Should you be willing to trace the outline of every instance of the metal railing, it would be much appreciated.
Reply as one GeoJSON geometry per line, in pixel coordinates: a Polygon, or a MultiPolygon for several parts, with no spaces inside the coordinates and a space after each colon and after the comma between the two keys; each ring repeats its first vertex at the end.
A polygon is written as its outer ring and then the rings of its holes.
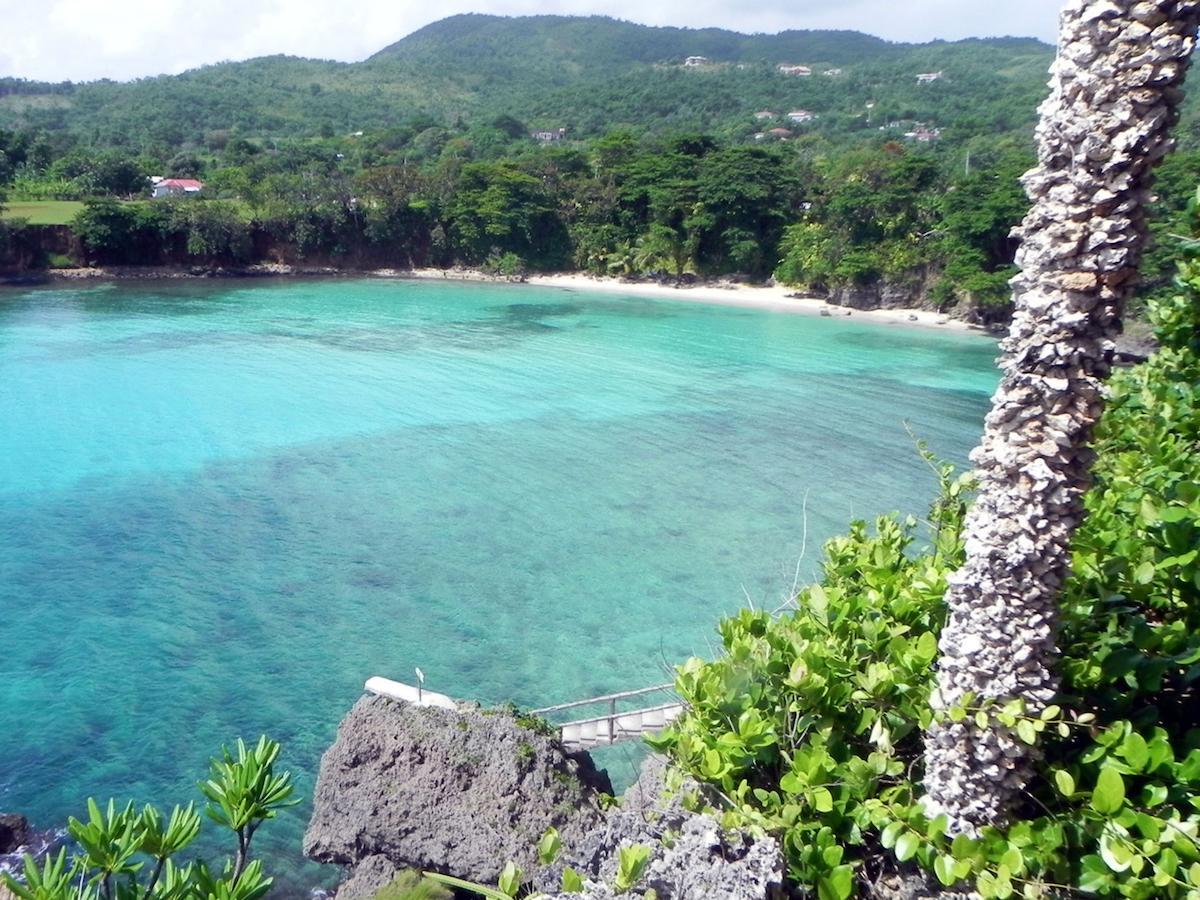
{"type": "Polygon", "coordinates": [[[568,710],[604,703],[608,703],[608,712],[604,715],[552,723],[564,737],[568,728],[581,728],[586,725],[603,726],[607,740],[601,741],[598,733],[596,741],[611,744],[625,737],[636,737],[641,731],[624,733],[618,722],[620,718],[651,712],[663,712],[665,716],[682,708],[682,702],[678,700],[654,706],[619,712],[617,706],[619,701],[654,693],[664,693],[674,696],[674,683],[667,683],[629,691],[619,692],[532,710],[531,714],[545,717],[568,710]]]}

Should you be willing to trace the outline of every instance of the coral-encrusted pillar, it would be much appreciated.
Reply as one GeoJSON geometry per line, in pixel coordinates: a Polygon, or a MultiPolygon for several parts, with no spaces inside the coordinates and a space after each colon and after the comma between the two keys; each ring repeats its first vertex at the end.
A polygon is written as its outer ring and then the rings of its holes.
{"type": "MultiPolygon", "coordinates": [[[[1103,408],[1102,380],[1108,373],[1112,345],[1146,237],[1146,213],[1153,166],[1166,154],[1197,26],[1199,0],[1070,0],[1061,15],[1059,48],[1037,130],[1038,165],[1022,179],[1033,206],[1020,227],[1019,274],[1013,281],[1015,313],[1000,363],[1003,373],[980,445],[971,455],[979,476],[979,495],[965,522],[966,562],[952,577],[947,593],[948,622],[942,634],[934,709],[953,707],[968,691],[985,702],[1021,698],[1035,716],[1056,693],[1056,600],[1070,563],[1069,543],[1083,516],[1082,495],[1089,483],[1090,433],[1103,408]]],[[[969,715],[963,723],[935,722],[925,740],[926,801],[930,814],[947,813],[951,833],[974,833],[981,825],[1002,822],[1029,778],[1029,748],[1004,726],[978,729],[969,715]]]]}

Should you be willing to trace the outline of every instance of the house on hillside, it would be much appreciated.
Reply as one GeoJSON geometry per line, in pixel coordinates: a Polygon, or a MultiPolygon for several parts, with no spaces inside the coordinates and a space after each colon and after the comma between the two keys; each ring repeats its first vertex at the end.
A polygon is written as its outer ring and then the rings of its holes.
{"type": "Polygon", "coordinates": [[[779,128],[770,129],[767,133],[768,135],[777,139],[784,139],[792,137],[792,132],[786,128],[778,127],[779,128]]]}
{"type": "Polygon", "coordinates": [[[940,136],[940,129],[919,122],[914,124],[912,129],[904,133],[905,139],[924,143],[928,143],[937,140],[940,136]]]}
{"type": "Polygon", "coordinates": [[[782,63],[777,66],[779,72],[784,75],[804,77],[811,76],[812,70],[810,66],[803,65],[783,64],[782,63]]]}
{"type": "Polygon", "coordinates": [[[172,196],[197,196],[203,189],[203,183],[194,179],[166,178],[152,178],[152,197],[157,198],[172,196]]]}
{"type": "Polygon", "coordinates": [[[822,75],[828,77],[836,77],[842,75],[843,71],[841,68],[830,68],[822,71],[822,75]]]}
{"type": "Polygon", "coordinates": [[[806,123],[815,119],[817,115],[811,111],[803,109],[790,111],[787,115],[788,120],[798,124],[806,123]]]}
{"type": "Polygon", "coordinates": [[[704,66],[709,64],[708,58],[701,56],[688,56],[685,60],[683,64],[686,67],[695,67],[704,66]]]}
{"type": "Polygon", "coordinates": [[[561,127],[555,130],[546,130],[532,131],[530,134],[533,139],[539,142],[544,143],[556,142],[564,139],[567,129],[561,127]]]}
{"type": "Polygon", "coordinates": [[[776,117],[776,115],[773,111],[761,110],[753,114],[755,119],[760,121],[768,119],[772,119],[776,117]]]}
{"type": "Polygon", "coordinates": [[[915,76],[919,84],[924,83],[929,83],[943,78],[944,73],[940,70],[936,72],[924,73],[920,73],[915,76]]]}

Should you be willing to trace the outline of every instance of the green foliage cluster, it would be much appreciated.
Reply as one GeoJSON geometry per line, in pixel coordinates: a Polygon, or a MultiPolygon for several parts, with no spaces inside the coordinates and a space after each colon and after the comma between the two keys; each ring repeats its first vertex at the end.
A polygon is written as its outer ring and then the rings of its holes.
{"type": "Polygon", "coordinates": [[[72,227],[90,261],[105,264],[158,264],[184,257],[198,261],[237,263],[249,261],[254,253],[252,231],[238,204],[227,201],[195,202],[185,199],[156,201],[152,203],[124,203],[109,199],[88,200],[72,222],[72,227]]]}
{"type": "Polygon", "coordinates": [[[686,771],[718,788],[727,802],[725,822],[779,834],[793,882],[838,900],[854,895],[858,881],[905,863],[924,869],[945,886],[969,883],[982,897],[1045,897],[1074,892],[1103,897],[1185,898],[1200,891],[1200,568],[1200,260],[1186,259],[1180,267],[1179,293],[1153,308],[1161,349],[1149,362],[1112,378],[1110,403],[1094,439],[1099,458],[1062,603],[1062,695],[1040,717],[1027,716],[1018,702],[998,707],[968,699],[946,715],[1009,728],[1039,751],[1037,774],[1012,826],[948,839],[942,819],[928,820],[920,804],[920,730],[933,719],[928,703],[946,576],[962,557],[958,535],[967,487],[940,467],[942,493],[930,519],[935,531],[929,549],[913,552],[913,522],[884,517],[870,532],[862,522],[826,546],[822,581],[799,593],[795,610],[778,617],[745,610],[720,625],[726,655],[714,662],[689,661],[679,672],[676,686],[691,708],[658,742],[686,771]]]}
{"type": "Polygon", "coordinates": [[[279,811],[300,802],[295,798],[290,773],[275,773],[274,766],[281,746],[263,737],[251,748],[238,739],[236,756],[226,748],[211,763],[211,775],[199,788],[209,802],[205,811],[209,818],[235,835],[237,852],[218,872],[201,861],[179,865],[174,859],[194,841],[201,830],[201,818],[192,805],[174,808],[168,818],[150,804],[137,811],[131,801],[121,808],[111,798],[105,809],[89,798],[87,821],[70,818],[67,829],[78,847],[69,858],[65,846],[55,855],[47,856],[40,866],[32,856],[25,856],[23,881],[1,872],[0,881],[20,900],[258,900],[268,892],[273,879],[263,874],[261,862],[250,858],[251,839],[263,822],[276,816],[279,811]]]}

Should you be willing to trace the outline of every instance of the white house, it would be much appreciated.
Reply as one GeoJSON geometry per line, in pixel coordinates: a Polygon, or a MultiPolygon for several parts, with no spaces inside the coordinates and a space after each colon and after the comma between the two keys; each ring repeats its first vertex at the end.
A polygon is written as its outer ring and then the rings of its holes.
{"type": "Polygon", "coordinates": [[[918,83],[929,83],[941,79],[944,73],[940,70],[936,72],[924,73],[917,74],[916,77],[918,83]]]}
{"type": "Polygon", "coordinates": [[[811,76],[812,70],[810,66],[803,65],[779,64],[777,68],[779,72],[785,75],[805,77],[811,76]]]}
{"type": "Polygon", "coordinates": [[[690,56],[685,59],[683,65],[686,67],[697,67],[710,64],[708,58],[701,56],[690,56]]]}
{"type": "Polygon", "coordinates": [[[816,114],[809,110],[801,109],[787,113],[787,118],[791,121],[798,124],[811,121],[816,118],[816,114]]]}
{"type": "Polygon", "coordinates": [[[563,140],[566,134],[566,128],[559,128],[555,130],[546,130],[534,131],[530,133],[532,138],[537,141],[544,143],[555,142],[563,140]]]}
{"type": "Polygon", "coordinates": [[[775,112],[764,110],[754,113],[754,118],[759,121],[768,119],[772,119],[776,117],[775,112]]]}
{"type": "Polygon", "coordinates": [[[164,178],[153,182],[153,188],[152,197],[157,198],[169,196],[196,196],[203,190],[203,182],[193,179],[164,178]]]}

